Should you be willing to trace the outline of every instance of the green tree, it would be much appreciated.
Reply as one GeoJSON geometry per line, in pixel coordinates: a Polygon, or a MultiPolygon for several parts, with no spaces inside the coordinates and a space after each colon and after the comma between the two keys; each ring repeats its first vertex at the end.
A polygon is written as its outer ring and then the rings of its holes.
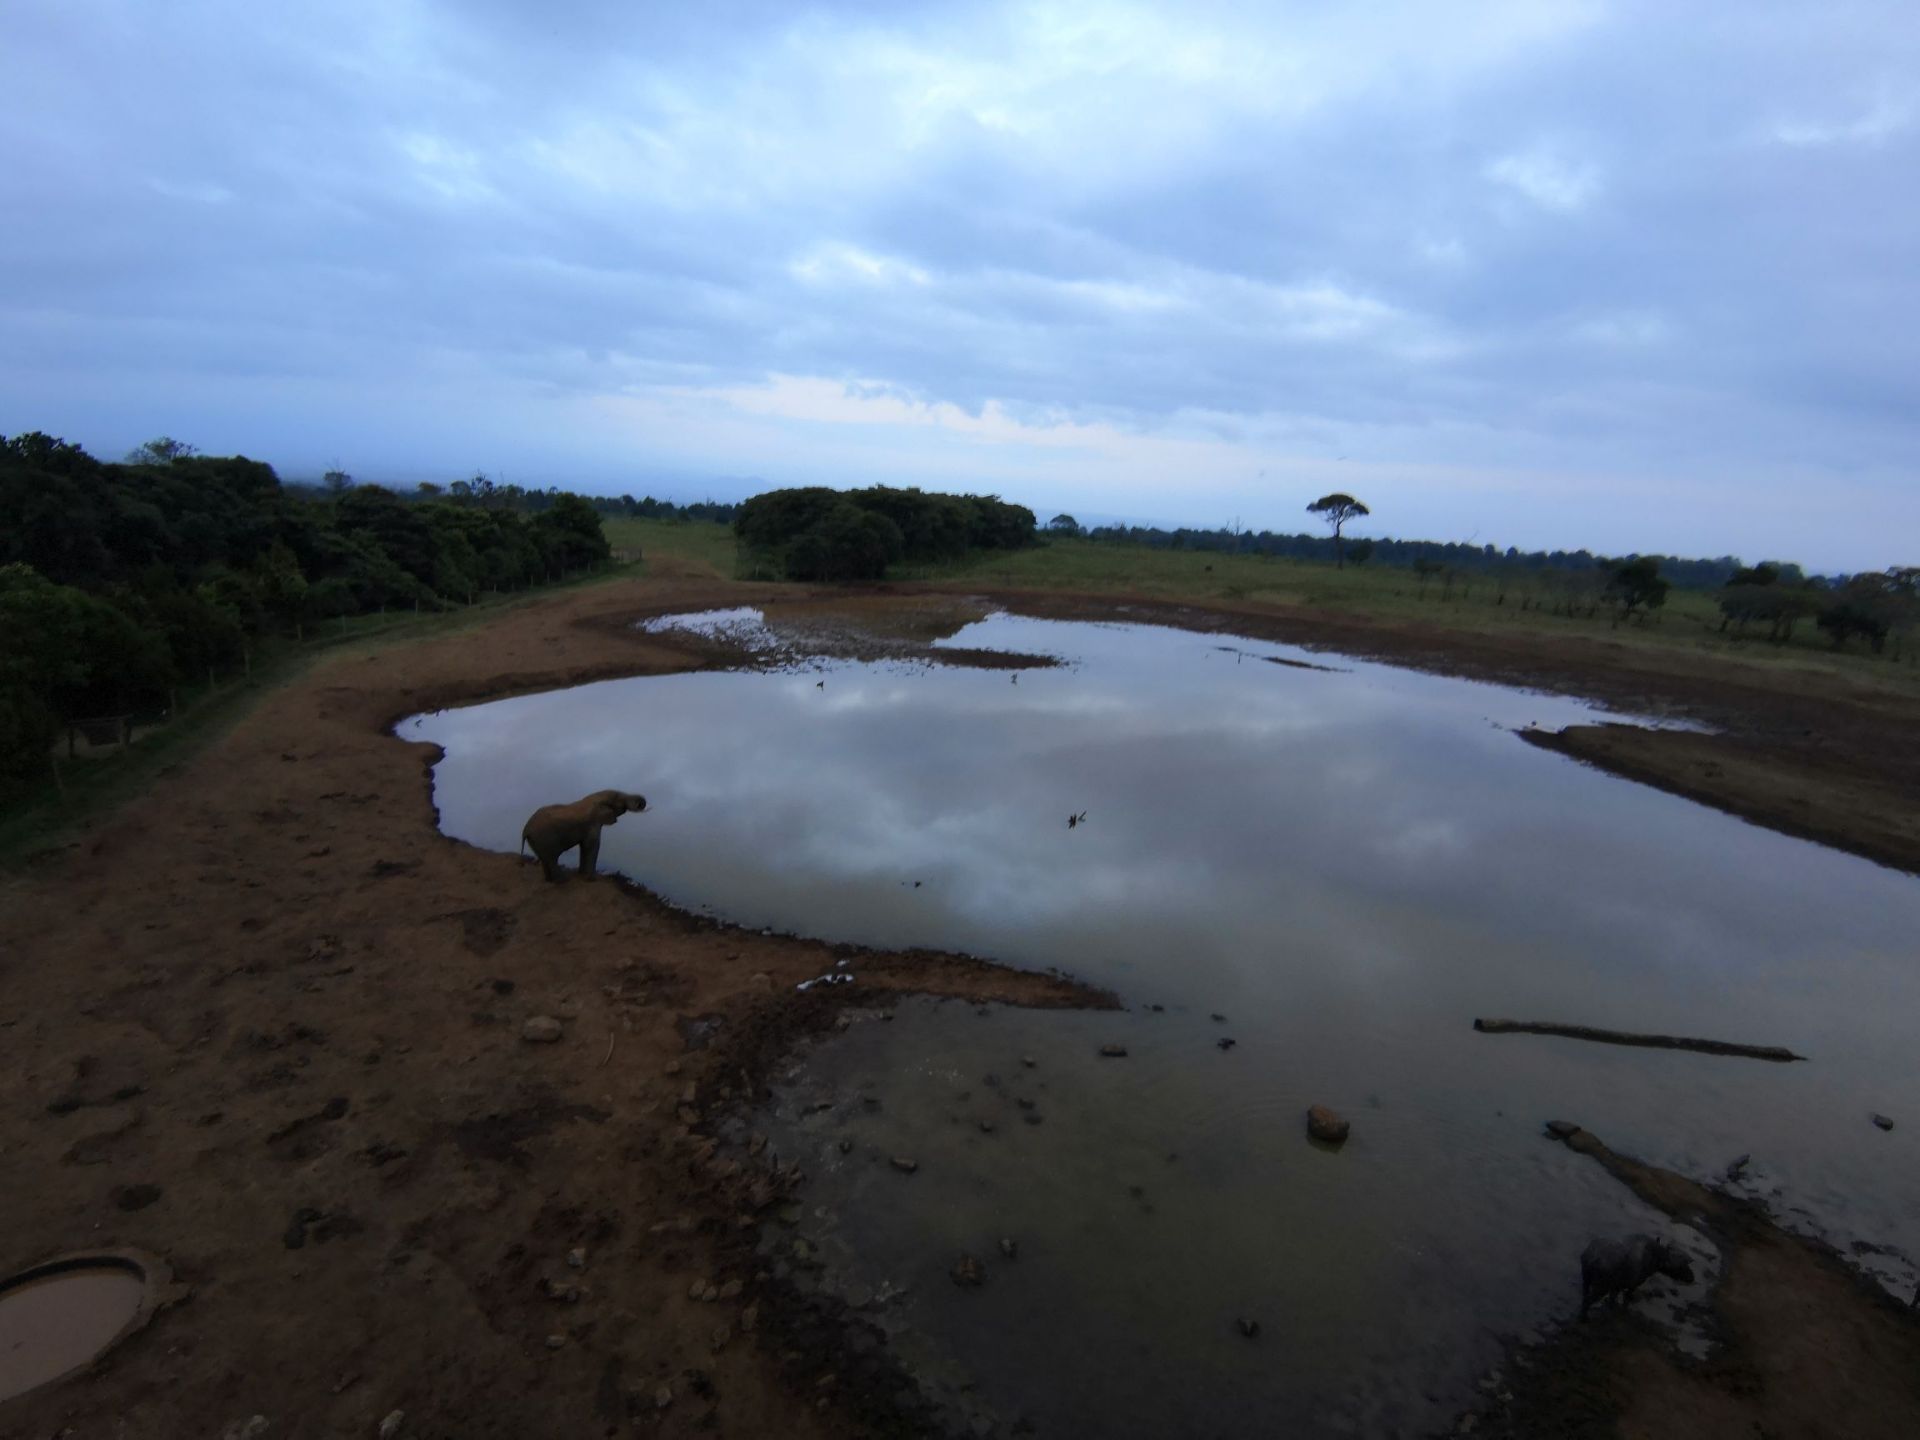
{"type": "Polygon", "coordinates": [[[39,769],[65,721],[97,714],[119,713],[161,697],[172,676],[168,655],[158,635],[144,630],[116,606],[74,587],[55,584],[25,565],[0,566],[0,769],[15,776],[39,769]]]}
{"type": "Polygon", "coordinates": [[[128,453],[127,463],[137,465],[167,465],[178,459],[188,458],[198,453],[193,445],[163,435],[145,442],[128,453]]]}
{"type": "Polygon", "coordinates": [[[1321,497],[1307,506],[1307,511],[1319,515],[1332,531],[1336,550],[1336,568],[1343,568],[1345,557],[1343,534],[1344,526],[1356,519],[1368,516],[1371,512],[1364,503],[1343,492],[1335,492],[1321,497]]]}
{"type": "Polygon", "coordinates": [[[1073,537],[1081,534],[1081,528],[1074,516],[1063,513],[1055,516],[1048,522],[1047,529],[1050,534],[1073,537]]]}
{"type": "Polygon", "coordinates": [[[786,578],[801,581],[840,582],[881,579],[889,564],[899,559],[905,546],[898,527],[888,517],[843,501],[828,510],[785,547],[784,564],[786,578]]]}
{"type": "Polygon", "coordinates": [[[1663,606],[1671,583],[1660,575],[1659,558],[1650,556],[1643,556],[1616,563],[1612,568],[1602,596],[1619,607],[1621,618],[1630,618],[1636,609],[1650,611],[1663,606]]]}
{"type": "Polygon", "coordinates": [[[1363,565],[1373,556],[1375,545],[1373,540],[1364,538],[1354,542],[1347,547],[1346,558],[1357,565],[1363,565]]]}

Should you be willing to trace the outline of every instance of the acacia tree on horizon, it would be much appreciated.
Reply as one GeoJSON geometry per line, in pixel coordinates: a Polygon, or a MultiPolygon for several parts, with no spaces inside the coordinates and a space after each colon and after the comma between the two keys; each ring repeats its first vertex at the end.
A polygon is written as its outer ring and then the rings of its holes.
{"type": "Polygon", "coordinates": [[[1345,524],[1370,514],[1369,508],[1359,500],[1343,492],[1334,492],[1320,498],[1305,507],[1309,512],[1318,514],[1332,529],[1336,547],[1336,569],[1344,567],[1344,547],[1342,531],[1345,524]]]}

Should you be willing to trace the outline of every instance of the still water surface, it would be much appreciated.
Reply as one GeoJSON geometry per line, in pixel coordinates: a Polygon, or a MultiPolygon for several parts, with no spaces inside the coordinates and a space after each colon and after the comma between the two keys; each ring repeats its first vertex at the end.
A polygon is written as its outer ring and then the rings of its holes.
{"type": "MultiPolygon", "coordinates": [[[[1577,1253],[1591,1234],[1670,1229],[1585,1160],[1539,1138],[1542,1119],[1573,1118],[1621,1149],[1704,1178],[1751,1152],[1748,1186],[1800,1226],[1920,1253],[1919,881],[1535,751],[1511,732],[1591,718],[1580,702],[1210,635],[997,616],[962,629],[950,644],[1059,656],[1060,668],[1019,671],[833,662],[781,673],[709,673],[615,681],[422,717],[401,732],[444,745],[435,795],[448,834],[507,851],[535,806],[607,786],[645,792],[652,808],[607,831],[601,859],[680,904],[740,923],[880,946],[928,945],[1065,970],[1119,992],[1125,1014],[1035,1014],[918,1002],[808,1052],[761,1123],[811,1174],[797,1221],[833,1288],[869,1304],[955,1408],[1054,1434],[1423,1433],[1454,1413],[1510,1337],[1568,1318],[1577,1304],[1577,1253]],[[1797,1066],[1472,1032],[1478,1014],[1782,1044],[1813,1058],[1797,1066]],[[1300,1117],[1316,1101],[1351,1117],[1354,1138],[1337,1154],[1307,1144],[1300,1117]],[[961,1290],[946,1275],[961,1251],[986,1261],[987,1284],[961,1290]]],[[[1689,1297],[1649,1285],[1648,1314],[1666,1317],[1689,1297]]],[[[1896,1255],[1865,1260],[1910,1290],[1914,1271],[1896,1255]]]]}

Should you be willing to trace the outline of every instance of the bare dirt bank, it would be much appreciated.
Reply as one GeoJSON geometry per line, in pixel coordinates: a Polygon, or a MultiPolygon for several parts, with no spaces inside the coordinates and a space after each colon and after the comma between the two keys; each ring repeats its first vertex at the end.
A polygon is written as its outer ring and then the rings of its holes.
{"type": "MultiPolygon", "coordinates": [[[[686,916],[629,884],[542,885],[536,867],[441,838],[426,778],[434,751],[390,736],[391,722],[412,711],[618,675],[679,672],[729,657],[694,640],[636,632],[637,615],[775,601],[817,632],[838,613],[893,615],[884,653],[949,632],[966,611],[923,591],[813,601],[791,589],[668,575],[538,600],[478,629],[334,658],[263,701],[226,736],[77,842],[0,885],[1,1262],[6,1272],[81,1247],[131,1246],[165,1255],[193,1293],[89,1377],[0,1405],[0,1435],[217,1435],[262,1414],[269,1436],[373,1435],[384,1415],[405,1411],[404,1435],[690,1434],[825,1435],[918,1429],[910,1383],[869,1347],[848,1347],[846,1317],[822,1313],[761,1277],[750,1260],[756,1215],[782,1195],[783,1174],[717,1151],[708,1117],[755,1093],[797,1030],[834,1023],[836,1007],[915,990],[1032,1006],[1110,1003],[1066,981],[946,955],[858,955],[859,984],[796,994],[792,987],[849,954],[843,947],[738,931],[686,916]],[[522,1022],[538,1014],[563,1022],[558,1043],[523,1041],[522,1022]]],[[[1868,698],[1769,697],[1734,680],[1636,671],[1627,663],[1314,618],[1049,595],[996,597],[1027,613],[1231,630],[1725,720],[1747,704],[1757,730],[1697,739],[1726,751],[1815,712],[1849,776],[1894,721],[1868,698]]],[[[1920,759],[1894,757],[1894,793],[1920,794],[1920,759]]]]}

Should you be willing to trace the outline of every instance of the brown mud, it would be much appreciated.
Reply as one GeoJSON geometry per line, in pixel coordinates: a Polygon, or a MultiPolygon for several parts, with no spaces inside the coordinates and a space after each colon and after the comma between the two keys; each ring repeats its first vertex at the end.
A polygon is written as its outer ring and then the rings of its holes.
{"type": "MultiPolygon", "coordinates": [[[[0,1436],[218,1435],[265,1415],[271,1436],[371,1435],[397,1409],[406,1435],[919,1433],[927,1426],[911,1385],[859,1324],[777,1284],[752,1261],[758,1219],[795,1180],[775,1159],[722,1153],[715,1118],[755,1099],[795,1035],[906,992],[1042,1007],[1113,1003],[1062,978],[936,953],[879,954],[731,928],[682,913],[628,882],[548,884],[520,857],[478,851],[439,835],[428,780],[436,750],[388,732],[407,713],[616,676],[671,673],[738,661],[723,643],[633,628],[647,614],[773,602],[775,629],[893,616],[869,655],[918,657],[974,611],[923,591],[842,598],[668,572],[534,601],[469,631],[334,656],[261,701],[225,735],[80,837],[0,882],[1,1274],[77,1248],[136,1247],[165,1256],[190,1295],[84,1375],[0,1404],[0,1436]],[[847,958],[856,983],[794,991],[847,958]],[[535,1015],[562,1022],[557,1043],[521,1038],[535,1015]]],[[[1724,724],[1746,689],[1713,698],[1700,675],[1639,674],[1620,656],[1584,671],[1577,659],[1305,617],[1052,596],[1005,596],[1022,612],[1234,631],[1691,713],[1724,724]]],[[[1733,749],[1817,710],[1828,754],[1866,754],[1889,721],[1867,700],[1753,693],[1754,731],[1700,738],[1733,749]]],[[[1828,1276],[1771,1322],[1763,1306],[1741,1323],[1846,1369],[1860,1295],[1828,1276]]],[[[1606,1379],[1620,1414],[1638,1413],[1638,1389],[1606,1379]]]]}

